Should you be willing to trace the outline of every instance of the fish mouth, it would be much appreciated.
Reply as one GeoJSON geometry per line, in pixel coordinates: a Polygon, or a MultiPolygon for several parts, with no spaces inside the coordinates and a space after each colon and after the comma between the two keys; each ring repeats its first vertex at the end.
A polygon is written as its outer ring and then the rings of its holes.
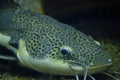
{"type": "Polygon", "coordinates": [[[105,65],[101,65],[93,67],[91,66],[75,66],[69,65],[69,69],[74,72],[81,75],[82,74],[84,74],[84,71],[86,67],[88,71],[88,74],[92,74],[99,73],[107,69],[111,64],[107,64],[105,65]]]}
{"type": "MultiPolygon", "coordinates": [[[[87,79],[87,76],[91,77],[92,78],[95,78],[91,76],[91,74],[99,73],[99,72],[101,72],[107,68],[107,66],[111,65],[111,64],[99,65],[94,67],[90,67],[90,66],[83,65],[81,66],[81,70],[78,70],[75,67],[69,64],[69,67],[75,74],[74,74],[76,78],[76,80],[79,80],[79,77],[78,76],[80,71],[82,71],[82,74],[83,74],[84,78],[83,80],[86,80],[87,79]]],[[[78,66],[79,64],[77,63],[78,66]]],[[[79,66],[78,67],[79,67],[79,66]]]]}
{"type": "Polygon", "coordinates": [[[95,65],[91,65],[81,64],[78,62],[70,61],[68,62],[69,68],[70,70],[77,74],[83,75],[86,71],[89,75],[90,74],[100,73],[108,68],[112,63],[113,62],[111,62],[107,64],[95,65]]]}

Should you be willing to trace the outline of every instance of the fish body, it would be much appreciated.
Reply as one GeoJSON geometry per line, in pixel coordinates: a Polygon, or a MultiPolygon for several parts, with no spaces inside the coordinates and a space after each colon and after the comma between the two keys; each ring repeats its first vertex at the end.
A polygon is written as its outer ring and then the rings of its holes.
{"type": "Polygon", "coordinates": [[[88,71],[88,74],[94,74],[100,72],[101,72],[107,68],[112,62],[110,56],[102,50],[101,46],[95,41],[91,38],[80,31],[77,30],[71,26],[60,22],[48,16],[39,14],[40,13],[35,13],[31,11],[22,9],[20,8],[10,8],[8,9],[4,9],[0,10],[0,45],[1,45],[13,51],[16,55],[21,64],[25,66],[33,69],[40,72],[52,74],[65,75],[73,75],[77,74],[80,75],[84,75],[85,67],[88,71]],[[13,45],[11,44],[16,44],[19,46],[17,47],[11,46],[13,45]]]}

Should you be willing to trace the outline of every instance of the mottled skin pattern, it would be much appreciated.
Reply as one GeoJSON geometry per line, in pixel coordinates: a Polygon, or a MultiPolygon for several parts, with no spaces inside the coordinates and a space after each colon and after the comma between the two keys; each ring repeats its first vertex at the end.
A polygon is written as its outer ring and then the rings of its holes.
{"type": "Polygon", "coordinates": [[[110,64],[111,62],[109,61],[110,59],[109,55],[104,52],[101,47],[101,46],[96,43],[95,42],[94,40],[87,36],[83,33],[79,31],[68,25],[61,23],[54,19],[47,16],[32,12],[25,10],[27,11],[20,9],[10,9],[6,10],[1,10],[0,15],[0,33],[7,35],[11,37],[11,39],[9,43],[13,44],[16,43],[18,44],[20,38],[21,39],[25,41],[25,43],[27,51],[32,58],[35,59],[41,60],[47,58],[48,58],[51,60],[62,60],[70,65],[75,66],[79,66],[83,67],[85,66],[94,67],[98,66],[100,67],[104,65],[110,64]],[[61,50],[63,49],[66,49],[68,54],[62,54],[61,50]]]}

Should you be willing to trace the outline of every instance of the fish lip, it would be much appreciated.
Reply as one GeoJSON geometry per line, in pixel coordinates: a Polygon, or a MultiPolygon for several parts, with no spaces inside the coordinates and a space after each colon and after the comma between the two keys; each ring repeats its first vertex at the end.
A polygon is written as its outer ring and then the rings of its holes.
{"type": "Polygon", "coordinates": [[[93,70],[98,68],[107,67],[113,64],[111,63],[113,62],[107,64],[95,66],[91,67],[90,65],[89,69],[93,70]]]}
{"type": "Polygon", "coordinates": [[[112,62],[106,63],[108,64],[103,64],[102,66],[102,64],[97,66],[93,66],[89,65],[83,66],[81,64],[81,66],[77,63],[79,62],[72,62],[74,61],[68,63],[69,66],[69,69],[77,74],[79,74],[79,70],[80,71],[84,73],[84,67],[87,67],[88,71],[88,74],[92,74],[99,73],[105,70],[111,65],[112,65],[112,62]],[[75,66],[71,65],[73,64],[77,65],[75,66]]]}

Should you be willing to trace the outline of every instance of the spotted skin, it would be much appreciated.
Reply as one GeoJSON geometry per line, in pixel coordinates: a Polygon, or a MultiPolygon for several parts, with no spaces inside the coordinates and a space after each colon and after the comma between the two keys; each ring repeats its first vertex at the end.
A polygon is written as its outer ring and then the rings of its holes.
{"type": "MultiPolygon", "coordinates": [[[[0,34],[2,34],[10,37],[10,39],[9,43],[12,44],[19,44],[20,46],[19,40],[22,39],[25,43],[25,48],[27,52],[31,59],[35,59],[40,61],[45,59],[49,59],[51,64],[52,63],[53,63],[52,67],[55,64],[51,61],[55,60],[58,61],[62,61],[61,64],[61,65],[66,63],[67,65],[71,65],[77,67],[82,67],[86,66],[90,68],[89,69],[93,68],[94,69],[96,69],[98,66],[101,72],[104,68],[104,66],[107,66],[111,64],[111,59],[108,54],[107,54],[102,50],[101,46],[96,43],[93,39],[87,36],[83,33],[77,30],[71,26],[64,24],[50,17],[29,11],[30,10],[16,9],[9,9],[7,10],[1,10],[0,13],[0,34]],[[62,54],[61,50],[62,48],[67,50],[69,54],[65,55],[62,54]]],[[[36,69],[36,67],[33,68],[40,72],[41,70],[36,69]]],[[[29,67],[29,64],[25,66],[29,67]]],[[[68,73],[64,73],[62,74],[66,74],[68,73]]],[[[21,62],[24,63],[24,62],[25,61],[21,62]]],[[[57,65],[55,66],[60,66],[58,65],[57,65]]],[[[49,68],[52,69],[52,68],[53,67],[49,68]]],[[[54,73],[56,73],[55,70],[54,73]]],[[[93,71],[94,74],[94,70],[93,71]]]]}

